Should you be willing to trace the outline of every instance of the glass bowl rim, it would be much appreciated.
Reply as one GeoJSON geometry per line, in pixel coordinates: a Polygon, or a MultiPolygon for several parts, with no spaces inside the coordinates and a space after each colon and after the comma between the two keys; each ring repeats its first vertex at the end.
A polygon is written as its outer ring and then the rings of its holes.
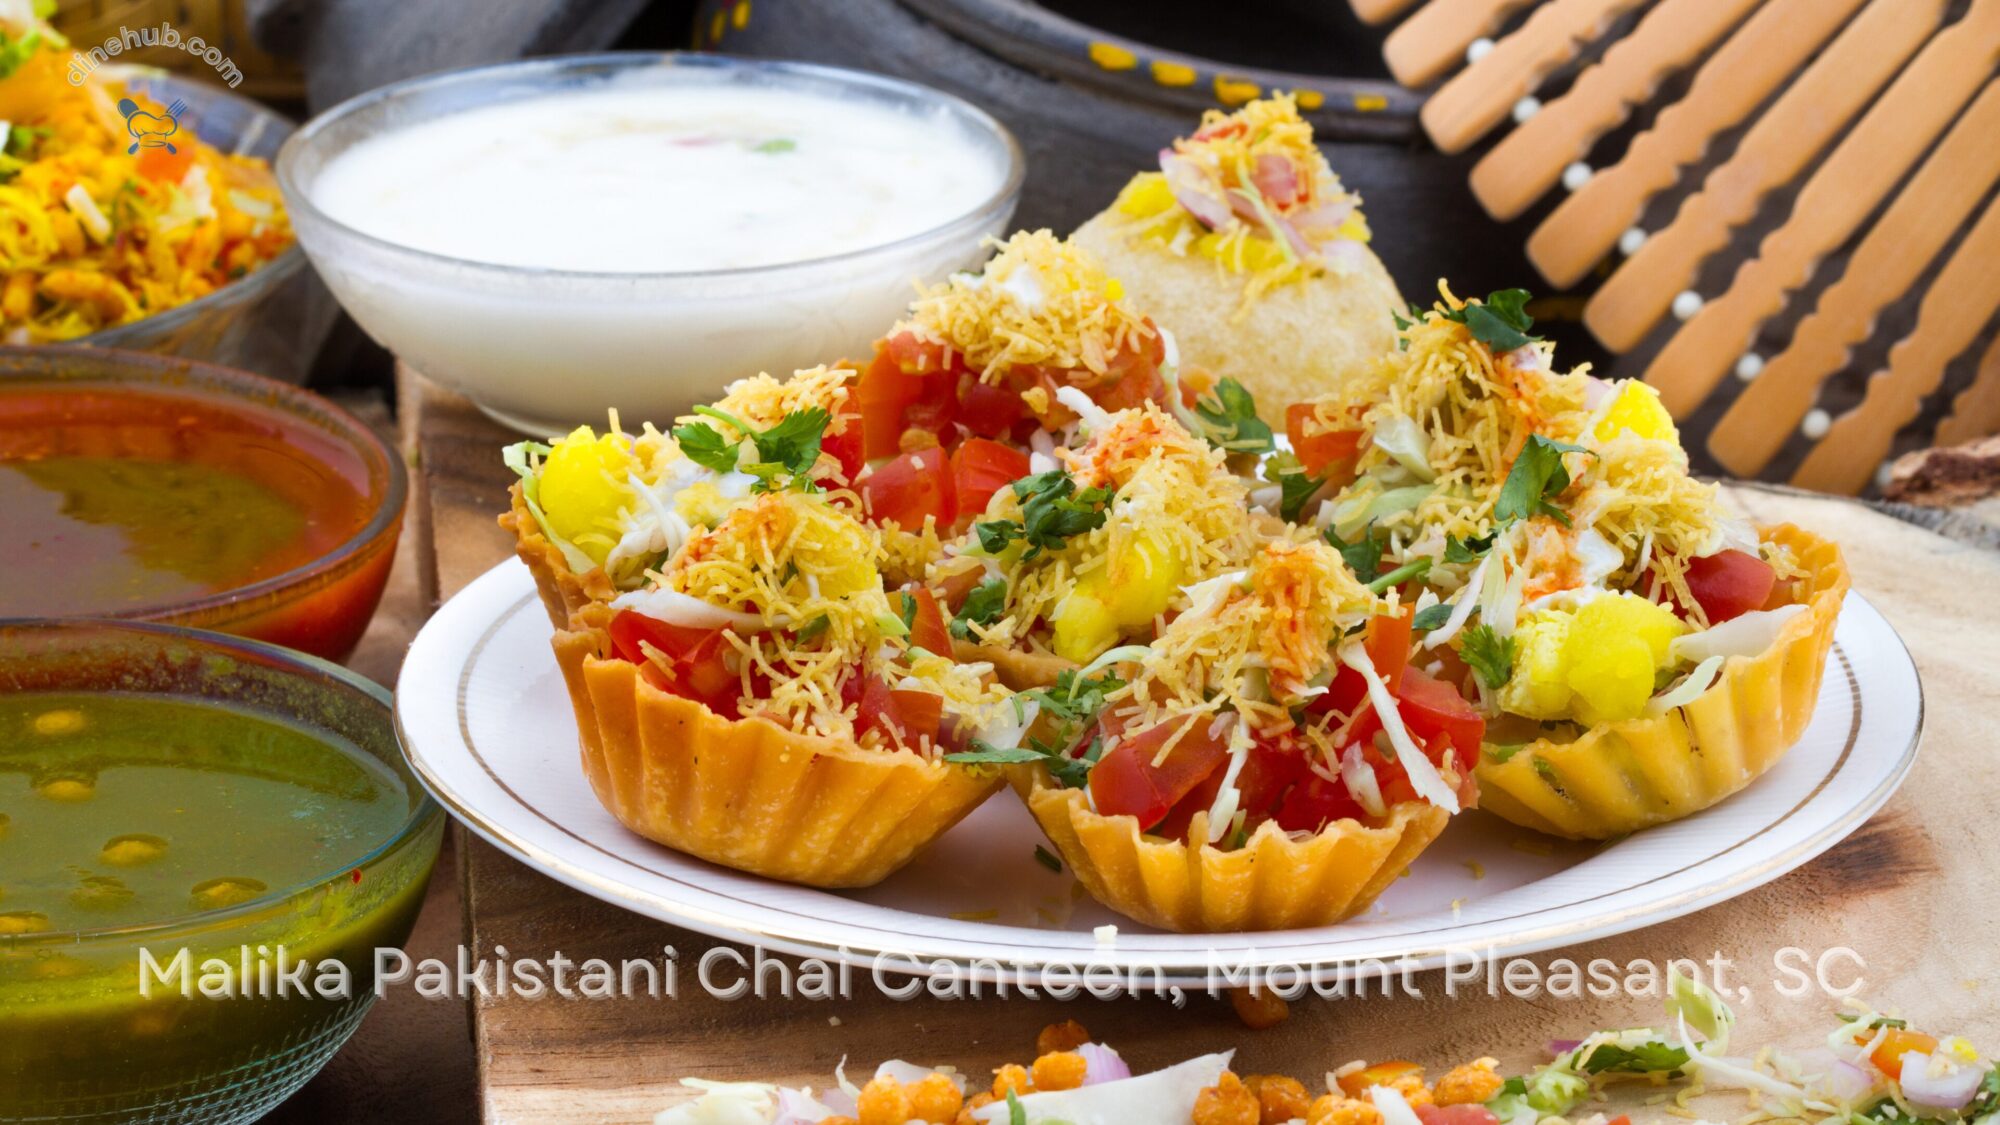
{"type": "MultiPolygon", "coordinates": [[[[244,902],[210,910],[200,910],[160,920],[105,927],[55,930],[0,936],[0,949],[116,942],[173,932],[195,926],[206,927],[263,911],[357,869],[365,868],[407,846],[426,826],[444,813],[412,767],[409,771],[410,788],[416,797],[408,814],[395,831],[365,853],[326,872],[279,887],[244,902]]],[[[233,650],[263,658],[291,677],[306,672],[321,674],[341,685],[356,689],[382,709],[393,744],[401,754],[401,737],[395,729],[392,693],[368,678],[320,657],[269,643],[210,630],[170,624],[103,618],[0,618],[0,635],[15,635],[22,632],[79,633],[87,629],[147,635],[191,644],[209,650],[233,650]]]]}
{"type": "MultiPolygon", "coordinates": [[[[137,336],[174,330],[211,312],[257,298],[298,273],[308,262],[294,232],[292,240],[283,251],[241,277],[231,280],[205,295],[125,324],[105,327],[62,344],[115,348],[128,346],[127,341],[137,336]]],[[[168,72],[148,73],[132,75],[128,81],[158,84],[174,92],[191,87],[219,100],[238,104],[284,127],[280,150],[299,129],[299,122],[259,101],[218,86],[168,72]]],[[[265,161],[275,168],[276,153],[265,161]]]]}
{"type": "Polygon", "coordinates": [[[239,410],[243,405],[275,411],[327,433],[352,448],[372,471],[380,463],[384,478],[379,502],[360,529],[328,553],[256,582],[170,605],[94,615],[101,619],[172,622],[277,594],[339,570],[370,551],[404,517],[410,483],[402,460],[374,431],[340,405],[307,389],[258,374],[205,361],[122,349],[65,345],[0,345],[0,391],[16,380],[82,384],[97,383],[211,398],[239,410]],[[65,363],[98,369],[83,375],[60,371],[65,363]],[[23,369],[50,365],[58,369],[46,373],[23,369]]]}
{"type": "Polygon", "coordinates": [[[372,250],[426,264],[501,278],[612,283],[698,281],[769,276],[863,260],[921,246],[966,226],[976,226],[1017,198],[1026,176],[1026,159],[1017,137],[992,114],[962,97],[920,83],[859,70],[820,64],[691,51],[608,51],[516,60],[441,71],[402,80],[356,95],[315,115],[285,139],[272,165],[296,230],[300,215],[372,250]],[[722,269],[678,271],[605,271],[522,266],[463,258],[408,246],[364,232],[325,213],[297,181],[301,154],[336,123],[384,102],[455,86],[572,71],[640,71],[654,68],[750,72],[771,76],[803,76],[836,85],[897,94],[951,110],[987,132],[1003,152],[1007,170],[994,192],[966,211],[930,228],[887,242],[809,259],[722,269]]]}

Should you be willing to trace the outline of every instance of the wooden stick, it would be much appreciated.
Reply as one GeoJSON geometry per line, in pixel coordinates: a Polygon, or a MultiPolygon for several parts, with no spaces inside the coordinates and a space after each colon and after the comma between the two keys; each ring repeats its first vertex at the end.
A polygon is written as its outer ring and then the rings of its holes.
{"type": "Polygon", "coordinates": [[[1350,6],[1363,22],[1373,25],[1389,21],[1417,0],[1351,0],[1350,6]]]}
{"type": "Polygon", "coordinates": [[[1929,37],[1942,15],[1946,0],[1873,0],[1750,128],[1728,161],[1708,175],[1700,191],[1686,200],[1670,226],[1653,236],[1595,293],[1585,310],[1585,323],[1605,347],[1623,353],[1638,344],[1694,279],[1702,261],[1729,242],[1731,230],[1753,216],[1760,201],[1772,188],[1793,180],[1929,37]]]}
{"type": "Polygon", "coordinates": [[[1863,0],[1768,0],[1701,66],[1683,99],[1662,111],[1648,130],[1635,138],[1618,164],[1594,174],[1582,189],[1565,198],[1532,234],[1527,245],[1528,256],[1545,278],[1558,287],[1570,288],[1611,251],[1622,235],[1639,221],[1649,198],[1677,181],[1682,167],[1700,157],[1715,135],[1743,120],[1840,28],[1863,0]]]}
{"type": "Polygon", "coordinates": [[[1497,30],[1509,16],[1537,0],[1432,0],[1387,36],[1383,45],[1383,57],[1395,79],[1407,87],[1428,85],[1464,62],[1471,43],[1497,30]]]}
{"type": "Polygon", "coordinates": [[[1760,4],[1763,0],[1663,0],[1625,37],[1607,50],[1601,60],[1585,70],[1566,94],[1542,108],[1502,140],[1474,167],[1470,182],[1475,195],[1492,217],[1505,221],[1514,218],[1557,183],[1568,163],[1587,157],[1594,142],[1629,118],[1632,108],[1651,97],[1662,77],[1685,67],[1760,4]]]}
{"type": "MultiPolygon", "coordinates": [[[[1776,455],[1813,402],[1824,379],[1848,363],[1851,346],[1867,338],[1881,309],[1907,293],[2000,177],[2000,81],[1991,82],[1867,234],[1840,279],[1823,293],[1814,312],[1799,324],[1787,349],[1766,365],[1710,433],[1707,446],[1720,463],[1739,476],[1756,476],[1776,455]]],[[[1687,406],[1705,396],[1714,383],[1684,369],[1663,370],[1661,387],[1674,383],[1687,406]]],[[[1732,362],[1718,347],[1698,359],[1683,355],[1672,362],[1732,362]]],[[[1802,194],[1799,210],[1813,220],[1820,216],[1805,211],[1807,200],[1802,194]]],[[[1697,329],[1691,322],[1674,345],[1697,329]]],[[[1727,335],[1717,338],[1721,346],[1730,344],[1727,335]]]]}
{"type": "MultiPolygon", "coordinates": [[[[1760,323],[1784,310],[1790,291],[1808,281],[1816,264],[1856,231],[1985,82],[2000,54],[2000,0],[1976,0],[1966,16],[1932,40],[1836,147],[1799,192],[1784,223],[1763,239],[1754,255],[1740,266],[1727,292],[1703,306],[1650,363],[1645,378],[1656,385],[1668,410],[1679,417],[1699,405],[1740,355],[1760,323]]],[[[1984,133],[1984,144],[1994,147],[2000,132],[1984,133]]]]}
{"type": "Polygon", "coordinates": [[[1948,362],[1969,347],[2000,306],[2000,200],[1991,205],[1956,250],[1924,296],[1913,332],[1890,350],[1888,367],[1871,375],[1863,401],[1837,419],[1791,479],[1794,485],[1825,491],[1857,493],[1870,482],[1891,447],[1895,434],[1918,414],[1922,399],[1938,387],[1948,362]]]}
{"type": "Polygon", "coordinates": [[[1583,45],[1600,37],[1611,20],[1641,4],[1644,0],[1552,0],[1538,9],[1517,31],[1500,41],[1489,54],[1448,81],[1424,105],[1419,116],[1434,143],[1447,154],[1462,151],[1501,122],[1520,98],[1535,89],[1549,72],[1575,57],[1583,45]]]}
{"type": "Polygon", "coordinates": [[[1996,335],[1970,384],[1954,399],[1951,414],[1940,422],[1935,434],[1935,445],[1961,444],[2000,431],[2000,335],[1996,335]]]}

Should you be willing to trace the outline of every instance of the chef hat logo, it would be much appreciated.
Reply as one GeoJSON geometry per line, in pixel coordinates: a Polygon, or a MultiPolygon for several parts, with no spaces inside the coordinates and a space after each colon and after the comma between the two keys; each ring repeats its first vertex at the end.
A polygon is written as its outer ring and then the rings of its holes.
{"type": "Polygon", "coordinates": [[[118,109],[125,119],[129,135],[134,139],[128,150],[128,154],[134,154],[141,148],[164,148],[170,153],[178,153],[170,138],[178,132],[178,118],[187,108],[183,100],[177,99],[168,107],[163,115],[155,114],[141,108],[129,97],[118,102],[118,109]]]}

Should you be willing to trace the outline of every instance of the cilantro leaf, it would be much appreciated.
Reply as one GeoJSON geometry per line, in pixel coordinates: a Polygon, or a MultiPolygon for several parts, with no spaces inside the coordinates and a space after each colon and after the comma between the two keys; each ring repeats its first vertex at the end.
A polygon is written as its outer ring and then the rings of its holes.
{"type": "Polygon", "coordinates": [[[1427,631],[1436,629],[1446,623],[1456,607],[1451,603],[1440,602],[1416,613],[1411,624],[1414,631],[1427,631]]]}
{"type": "Polygon", "coordinates": [[[944,761],[961,764],[1017,764],[1040,761],[1045,755],[1033,749],[1017,747],[996,747],[977,739],[971,739],[969,750],[945,755],[944,761]]]}
{"type": "Polygon", "coordinates": [[[1533,434],[1514,462],[1494,504],[1493,513],[1497,520],[1508,522],[1544,514],[1556,519],[1566,527],[1571,525],[1570,517],[1551,501],[1569,487],[1570,477],[1562,459],[1564,453],[1587,452],[1579,446],[1533,434]]]}
{"type": "Polygon", "coordinates": [[[701,423],[690,423],[673,428],[672,434],[683,454],[700,466],[718,473],[735,471],[738,457],[736,443],[728,442],[714,427],[701,423]]]}
{"type": "Polygon", "coordinates": [[[971,625],[989,625],[1001,618],[1005,613],[1008,589],[1004,578],[995,577],[988,579],[972,590],[950,624],[949,629],[953,637],[970,640],[972,636],[971,625]]]}
{"type": "Polygon", "coordinates": [[[1531,296],[1526,290],[1516,288],[1497,291],[1488,295],[1481,304],[1466,306],[1455,319],[1461,320],[1478,340],[1497,354],[1514,350],[1540,338],[1528,334],[1535,321],[1524,309],[1531,296]]]}
{"type": "Polygon", "coordinates": [[[806,621],[794,634],[795,641],[801,644],[808,644],[825,633],[830,625],[830,618],[825,614],[819,614],[806,621]]]}
{"type": "Polygon", "coordinates": [[[788,152],[795,150],[797,146],[796,142],[790,138],[779,137],[765,141],[753,147],[755,152],[769,154],[776,154],[788,152]]]}
{"type": "Polygon", "coordinates": [[[1483,536],[1463,538],[1449,537],[1446,542],[1445,559],[1446,563],[1463,564],[1475,562],[1491,548],[1497,537],[1497,529],[1483,536]]]}
{"type": "Polygon", "coordinates": [[[983,549],[990,554],[997,554],[1005,550],[1008,544],[1022,535],[1023,529],[1020,523],[1008,520],[980,521],[973,526],[983,549]]]}
{"type": "Polygon", "coordinates": [[[1320,489],[1324,481],[1310,476],[1303,471],[1281,474],[1277,482],[1281,487],[1280,515],[1288,522],[1296,523],[1302,520],[1305,506],[1320,489]]]}
{"type": "Polygon", "coordinates": [[[1525,743],[1497,743],[1486,745],[1485,750],[1486,756],[1497,764],[1504,764],[1510,760],[1528,744],[1525,743]]]}
{"type": "Polygon", "coordinates": [[[831,414],[820,406],[788,413],[774,426],[762,432],[751,432],[749,436],[758,452],[760,461],[780,465],[794,478],[804,477],[817,463],[825,431],[831,420],[831,414]]]}
{"type": "Polygon", "coordinates": [[[1365,531],[1356,541],[1350,543],[1342,540],[1333,527],[1328,527],[1324,534],[1326,541],[1340,553],[1347,566],[1362,583],[1371,583],[1379,576],[1383,544],[1365,531]]]}
{"type": "Polygon", "coordinates": [[[1491,626],[1482,623],[1466,629],[1461,633],[1460,657],[1489,690],[1497,690],[1509,680],[1516,653],[1515,638],[1499,636],[1491,626]]]}
{"type": "Polygon", "coordinates": [[[1617,1073],[1647,1074],[1658,1073],[1669,1074],[1678,1072],[1687,1066],[1690,1057],[1685,1049],[1658,1042],[1648,1042],[1629,1049],[1612,1044],[1600,1045],[1578,1063],[1582,1072],[1590,1074],[1617,1073]]]}
{"type": "Polygon", "coordinates": [[[1030,546],[1022,559],[1032,559],[1045,550],[1061,549],[1068,539],[1103,526],[1114,493],[1108,488],[1098,487],[1077,491],[1075,480],[1065,470],[1058,469],[1018,479],[1010,486],[1022,507],[1022,521],[982,521],[974,526],[983,549],[990,553],[998,553],[1018,538],[1030,546]]]}
{"type": "Polygon", "coordinates": [[[1009,1125],[1028,1125],[1026,1110],[1020,1102],[1013,1088],[1010,1087],[1007,1092],[1007,1101],[1009,1108],[1009,1125]]]}
{"type": "Polygon", "coordinates": [[[1194,411],[1204,424],[1204,437],[1218,447],[1234,453],[1268,453],[1275,447],[1272,428],[1257,417],[1255,399],[1237,380],[1225,378],[1195,402],[1194,411]]]}

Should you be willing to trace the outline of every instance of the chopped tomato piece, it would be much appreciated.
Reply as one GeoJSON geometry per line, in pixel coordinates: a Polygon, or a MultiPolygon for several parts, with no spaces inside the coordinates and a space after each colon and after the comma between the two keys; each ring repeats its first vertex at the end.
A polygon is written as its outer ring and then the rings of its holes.
{"type": "Polygon", "coordinates": [[[916,608],[914,621],[911,626],[909,640],[911,644],[937,655],[949,656],[952,651],[951,637],[939,603],[929,589],[920,586],[904,593],[913,600],[916,608]]]}
{"type": "Polygon", "coordinates": [[[194,151],[190,144],[182,143],[171,150],[165,147],[142,147],[136,160],[137,172],[143,179],[166,183],[180,183],[194,160],[194,151]]]}
{"type": "Polygon", "coordinates": [[[1028,416],[1027,408],[1016,388],[981,382],[973,372],[961,377],[959,422],[973,433],[989,438],[998,438],[1008,435],[1015,423],[1028,416]]]}
{"type": "Polygon", "coordinates": [[[858,733],[878,732],[898,745],[913,749],[922,739],[937,740],[942,720],[942,697],[929,692],[894,689],[881,677],[872,673],[859,673],[843,686],[843,698],[857,705],[856,729],[858,733]]]}
{"type": "Polygon", "coordinates": [[[1287,793],[1274,817],[1280,827],[1288,831],[1315,832],[1329,824],[1344,819],[1363,820],[1367,815],[1366,811],[1352,795],[1343,782],[1329,780],[1317,773],[1308,771],[1302,780],[1287,793]]]}
{"type": "Polygon", "coordinates": [[[948,367],[952,358],[944,346],[924,341],[905,331],[883,341],[858,382],[856,396],[863,422],[864,454],[870,460],[900,453],[902,434],[920,419],[940,429],[955,415],[956,374],[948,367]]]}
{"type": "Polygon", "coordinates": [[[1149,829],[1151,833],[1173,840],[1185,840],[1195,814],[1211,809],[1219,793],[1226,769],[1215,769],[1175,804],[1163,819],[1149,829]]]}
{"type": "MultiPolygon", "coordinates": [[[[1900,1079],[1903,1058],[1907,1053],[1916,1052],[1928,1055],[1937,1048],[1938,1040],[1933,1036],[1902,1028],[1891,1028],[1884,1031],[1882,1040],[1870,1053],[1870,1060],[1878,1070],[1889,1077],[1900,1079]]],[[[1871,1031],[1857,1034],[1856,1041],[1864,1043],[1875,1034],[1871,1031]]]]}
{"type": "Polygon", "coordinates": [[[1455,751],[1461,774],[1476,761],[1485,728],[1485,719],[1455,688],[1415,667],[1405,667],[1401,673],[1397,690],[1397,709],[1411,735],[1425,747],[1428,756],[1441,765],[1444,750],[1455,751]]]}
{"type": "Polygon", "coordinates": [[[858,406],[854,405],[854,397],[850,397],[846,406],[830,425],[822,443],[822,451],[835,457],[839,464],[843,479],[850,485],[856,480],[865,463],[865,423],[858,406]]]}
{"type": "Polygon", "coordinates": [[[1293,451],[1305,471],[1310,475],[1342,485],[1351,480],[1363,435],[1361,431],[1321,429],[1311,403],[1298,403],[1288,407],[1286,413],[1286,427],[1293,451]]]}
{"type": "Polygon", "coordinates": [[[898,454],[872,467],[857,483],[868,516],[877,523],[893,521],[903,528],[914,530],[922,527],[925,517],[935,517],[940,528],[949,527],[956,514],[954,487],[944,450],[935,447],[912,453],[898,454]]]}
{"type": "Polygon", "coordinates": [[[1163,402],[1165,397],[1165,384],[1159,373],[1159,365],[1164,358],[1164,336],[1148,321],[1151,334],[1135,347],[1125,347],[1111,357],[1107,365],[1107,378],[1089,391],[1093,401],[1108,411],[1136,408],[1147,402],[1163,402]]]}
{"type": "Polygon", "coordinates": [[[1014,481],[1028,475],[1030,462],[1027,454],[1009,446],[983,438],[973,437],[965,440],[952,455],[951,464],[957,512],[967,519],[977,518],[984,513],[991,497],[1014,481]]]}
{"type": "Polygon", "coordinates": [[[923,691],[894,689],[889,692],[893,721],[900,731],[906,744],[913,745],[922,740],[936,741],[942,716],[943,700],[939,694],[923,691]]]}
{"type": "Polygon", "coordinates": [[[1339,1077],[1338,1084],[1349,1097],[1362,1098],[1371,1087],[1392,1085],[1397,1079],[1407,1076],[1421,1076],[1422,1066],[1405,1060],[1390,1060],[1365,1067],[1339,1077]]]}
{"type": "Polygon", "coordinates": [[[734,717],[737,713],[736,704],[741,694],[741,678],[729,665],[729,658],[736,652],[725,637],[722,629],[713,632],[685,656],[677,660],[675,682],[679,693],[704,703],[719,714],[734,717]]]}
{"type": "Polygon", "coordinates": [[[715,629],[673,625],[631,610],[622,610],[613,616],[607,630],[617,653],[621,658],[633,663],[644,664],[649,662],[641,646],[641,642],[649,643],[670,658],[679,658],[691,651],[715,629]]]}
{"type": "Polygon", "coordinates": [[[985,567],[976,565],[962,568],[937,580],[937,594],[943,608],[955,615],[960,610],[971,593],[988,579],[985,567]]]}
{"type": "Polygon", "coordinates": [[[1167,722],[1120,740],[1091,770],[1089,784],[1097,811],[1106,816],[1133,815],[1145,829],[1157,824],[1183,798],[1222,766],[1227,756],[1226,742],[1210,733],[1212,724],[1201,717],[1178,722],[1167,722]],[[1162,747],[1185,727],[1166,759],[1156,762],[1162,747]]]}
{"type": "Polygon", "coordinates": [[[1739,550],[1725,550],[1709,556],[1689,559],[1686,575],[1689,591],[1712,625],[1724,622],[1751,611],[1762,609],[1769,599],[1776,581],[1775,569],[1757,555],[1739,550]]]}
{"type": "Polygon", "coordinates": [[[1273,814],[1289,789],[1308,774],[1304,751],[1288,738],[1260,739],[1252,747],[1237,780],[1241,808],[1247,812],[1251,826],[1273,814]]]}
{"type": "Polygon", "coordinates": [[[1400,614],[1377,614],[1370,618],[1364,640],[1364,648],[1378,676],[1393,689],[1401,679],[1409,658],[1415,603],[1405,604],[1400,614]]]}

